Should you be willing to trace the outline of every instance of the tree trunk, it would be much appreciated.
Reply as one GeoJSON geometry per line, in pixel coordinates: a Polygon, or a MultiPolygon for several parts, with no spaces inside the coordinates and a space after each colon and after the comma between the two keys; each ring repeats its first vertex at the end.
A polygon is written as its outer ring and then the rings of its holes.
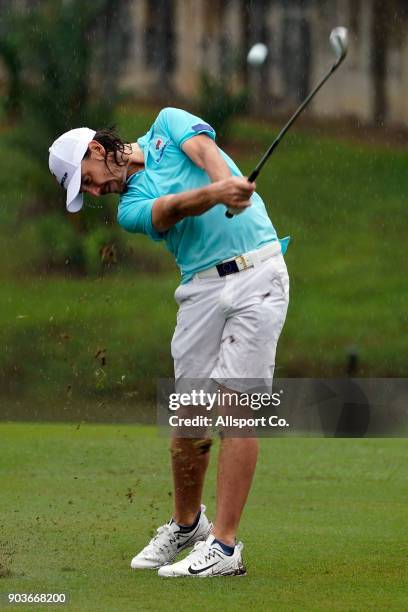
{"type": "Polygon", "coordinates": [[[372,9],[371,50],[371,72],[373,88],[373,119],[375,124],[382,125],[386,121],[388,108],[387,97],[387,81],[386,83],[390,24],[391,17],[388,3],[383,0],[373,0],[372,9]]]}

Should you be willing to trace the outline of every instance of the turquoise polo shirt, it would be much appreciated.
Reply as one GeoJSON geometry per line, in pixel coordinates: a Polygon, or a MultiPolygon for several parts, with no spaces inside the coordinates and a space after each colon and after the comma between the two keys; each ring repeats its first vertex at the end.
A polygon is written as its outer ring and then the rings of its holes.
{"type": "MultiPolygon", "coordinates": [[[[185,141],[199,134],[205,134],[215,141],[215,130],[202,119],[178,108],[164,108],[159,114],[149,131],[137,140],[144,154],[145,169],[130,176],[126,183],[126,190],[120,197],[117,219],[120,225],[129,232],[142,233],[157,241],[164,241],[169,251],[173,254],[181,272],[182,283],[186,283],[198,272],[211,267],[222,261],[259,248],[268,243],[277,239],[277,234],[267,214],[264,203],[256,191],[251,198],[252,206],[230,220],[225,216],[226,208],[223,204],[216,205],[200,216],[186,217],[164,232],[158,232],[152,225],[152,207],[156,199],[165,195],[178,193],[209,185],[211,181],[206,172],[194,164],[181,148],[185,141]]],[[[233,176],[243,176],[233,160],[218,147],[219,154],[223,157],[233,176]]],[[[281,241],[283,253],[286,249],[288,238],[281,241]]]]}

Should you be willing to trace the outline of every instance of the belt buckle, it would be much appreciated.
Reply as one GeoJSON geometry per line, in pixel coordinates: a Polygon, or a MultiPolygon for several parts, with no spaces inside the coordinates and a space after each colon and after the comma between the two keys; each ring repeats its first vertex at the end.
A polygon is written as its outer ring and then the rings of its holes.
{"type": "Polygon", "coordinates": [[[242,269],[245,270],[249,268],[250,266],[247,262],[247,257],[246,259],[245,255],[241,255],[237,257],[236,256],[236,261],[242,265],[242,269]]]}

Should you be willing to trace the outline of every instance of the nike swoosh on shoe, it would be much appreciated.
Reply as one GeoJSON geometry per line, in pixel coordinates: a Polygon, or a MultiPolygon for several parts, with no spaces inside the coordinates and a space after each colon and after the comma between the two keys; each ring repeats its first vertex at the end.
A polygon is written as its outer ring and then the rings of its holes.
{"type": "Polygon", "coordinates": [[[219,563],[219,561],[216,561],[216,562],[210,565],[200,569],[196,570],[194,570],[191,566],[188,568],[188,572],[193,575],[199,574],[208,569],[209,569],[219,563]]]}

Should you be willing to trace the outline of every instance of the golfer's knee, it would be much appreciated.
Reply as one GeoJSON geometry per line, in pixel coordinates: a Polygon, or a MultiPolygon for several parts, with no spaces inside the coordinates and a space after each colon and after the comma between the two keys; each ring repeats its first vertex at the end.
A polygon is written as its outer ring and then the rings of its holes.
{"type": "Polygon", "coordinates": [[[198,440],[195,441],[195,446],[197,453],[197,454],[202,455],[208,454],[211,448],[212,444],[212,439],[208,438],[204,439],[198,440]]]}

